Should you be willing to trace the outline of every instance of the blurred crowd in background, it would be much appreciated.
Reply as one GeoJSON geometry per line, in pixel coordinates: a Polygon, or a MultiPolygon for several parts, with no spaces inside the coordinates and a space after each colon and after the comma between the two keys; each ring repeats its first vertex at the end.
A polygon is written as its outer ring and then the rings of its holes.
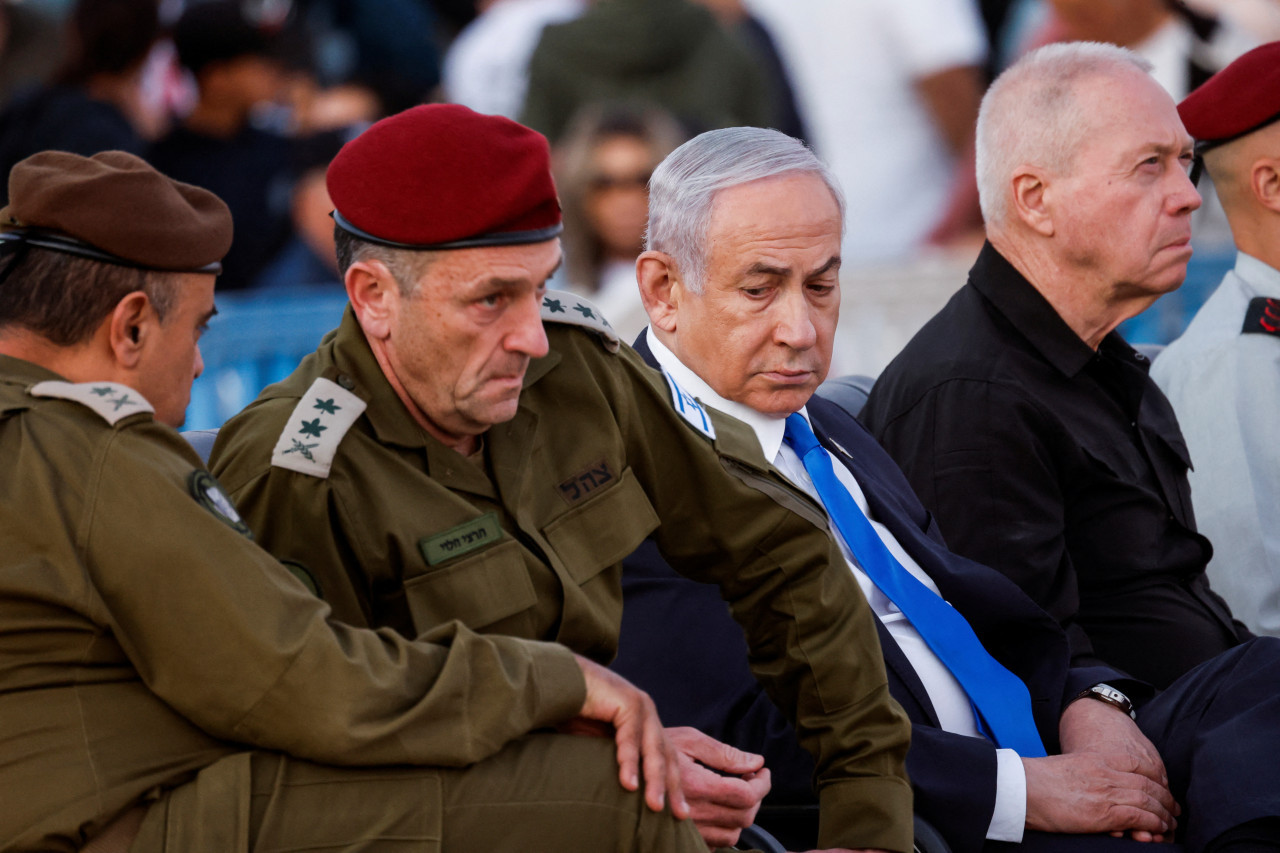
{"type": "MultiPolygon", "coordinates": [[[[982,242],[971,143],[979,99],[993,75],[1024,51],[1052,40],[1099,40],[1131,47],[1154,63],[1156,79],[1178,100],[1215,71],[1258,43],[1280,38],[1280,0],[499,0],[3,0],[0,4],[0,170],[48,147],[88,154],[111,148],[138,153],[175,178],[210,188],[230,204],[236,237],[218,288],[223,291],[338,282],[323,171],[340,146],[372,121],[417,103],[446,100],[520,120],[545,134],[552,144],[566,224],[564,265],[554,284],[592,296],[628,340],[645,324],[633,276],[646,218],[646,182],[654,166],[683,140],[706,129],[743,124],[775,127],[807,141],[835,170],[849,203],[843,256],[847,275],[870,269],[883,283],[934,258],[957,257],[965,268],[982,242]]],[[[1226,250],[1231,239],[1207,188],[1209,198],[1196,223],[1197,250],[1226,250]]]]}

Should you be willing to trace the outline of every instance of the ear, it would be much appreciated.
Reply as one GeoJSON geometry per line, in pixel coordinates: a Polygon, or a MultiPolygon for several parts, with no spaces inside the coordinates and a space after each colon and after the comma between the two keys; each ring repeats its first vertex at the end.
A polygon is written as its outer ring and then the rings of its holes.
{"type": "Polygon", "coordinates": [[[1046,237],[1052,237],[1055,231],[1052,215],[1052,195],[1047,176],[1034,168],[1025,167],[1014,175],[1011,182],[1012,194],[1012,213],[1032,230],[1046,237]]]}
{"type": "Polygon", "coordinates": [[[376,260],[354,262],[347,270],[344,277],[344,284],[354,312],[366,336],[373,340],[384,340],[391,334],[391,325],[401,297],[399,287],[390,271],[383,262],[376,260]]]}
{"type": "Polygon", "coordinates": [[[1267,157],[1258,159],[1253,165],[1250,175],[1251,189],[1259,203],[1273,212],[1280,213],[1280,158],[1267,157]]]}
{"type": "Polygon", "coordinates": [[[144,348],[159,325],[159,320],[147,295],[141,291],[134,291],[123,297],[113,310],[107,321],[107,342],[118,364],[127,369],[132,369],[138,366],[144,348]]]}
{"type": "Polygon", "coordinates": [[[650,250],[642,253],[637,260],[637,280],[643,304],[653,326],[669,333],[676,331],[679,299],[684,294],[679,282],[679,274],[674,259],[664,252],[650,250]]]}

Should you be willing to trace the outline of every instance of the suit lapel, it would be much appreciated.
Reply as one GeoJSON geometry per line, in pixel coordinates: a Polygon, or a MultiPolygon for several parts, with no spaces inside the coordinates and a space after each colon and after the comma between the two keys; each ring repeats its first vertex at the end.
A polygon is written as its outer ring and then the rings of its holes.
{"type": "MultiPolygon", "coordinates": [[[[940,539],[929,535],[930,518],[896,467],[876,466],[879,460],[889,460],[872,437],[837,406],[814,396],[807,407],[820,441],[848,468],[862,488],[873,517],[885,526],[936,584],[941,595],[966,618],[985,647],[995,658],[1025,681],[1032,695],[1033,710],[1042,730],[1056,734],[1056,720],[1060,711],[1062,679],[1045,676],[1064,674],[1070,661],[1066,637],[1058,625],[1003,574],[951,553],[940,539]]],[[[912,679],[902,678],[904,685],[924,693],[912,669],[912,679]]]]}

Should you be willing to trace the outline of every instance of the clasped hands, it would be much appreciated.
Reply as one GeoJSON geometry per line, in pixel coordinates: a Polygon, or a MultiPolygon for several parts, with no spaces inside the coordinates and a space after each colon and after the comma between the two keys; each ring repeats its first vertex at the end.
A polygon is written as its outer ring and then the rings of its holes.
{"type": "Polygon", "coordinates": [[[663,728],[651,697],[614,672],[577,655],[587,686],[587,698],[578,716],[559,727],[563,733],[610,736],[616,741],[620,783],[629,791],[639,790],[642,766],[647,806],[660,812],[668,800],[676,817],[692,819],[710,848],[727,847],[736,843],[742,829],[751,825],[772,781],[762,756],[736,750],[692,728],[663,728]]]}
{"type": "Polygon", "coordinates": [[[1027,799],[1027,828],[1062,833],[1108,832],[1118,837],[1127,834],[1140,841],[1171,841],[1180,809],[1169,788],[1166,770],[1158,751],[1127,714],[1104,703],[1082,698],[1068,705],[1060,720],[1059,731],[1062,755],[1022,759],[1026,771],[1027,799]]]}

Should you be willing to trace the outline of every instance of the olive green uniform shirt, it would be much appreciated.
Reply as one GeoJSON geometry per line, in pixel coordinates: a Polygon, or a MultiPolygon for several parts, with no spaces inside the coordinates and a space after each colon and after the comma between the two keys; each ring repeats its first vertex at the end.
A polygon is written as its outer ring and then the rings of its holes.
{"type": "MultiPolygon", "coordinates": [[[[801,742],[816,755],[823,845],[911,850],[911,796],[902,765],[910,734],[904,715],[888,693],[872,614],[824,527],[822,511],[768,466],[747,426],[684,400],[685,421],[673,406],[673,389],[627,347],[613,355],[590,331],[548,323],[550,354],[530,364],[516,416],[484,433],[482,453],[466,459],[423,431],[391,389],[349,308],[340,326],[295,372],[222,427],[211,465],[266,548],[309,580],[343,621],[391,627],[410,637],[457,619],[478,632],[554,641],[605,664],[615,655],[622,606],[621,561],[651,532],[672,566],[697,580],[717,583],[749,637],[753,668],[777,703],[797,721],[801,742]]],[[[480,700],[485,686],[477,683],[464,732],[474,736],[501,722],[508,710],[501,701],[480,700]]]]}
{"type": "Polygon", "coordinates": [[[460,766],[486,758],[517,736],[573,717],[586,697],[580,669],[565,647],[514,637],[476,634],[457,623],[443,623],[418,643],[394,633],[351,628],[328,621],[329,608],[235,526],[233,511],[180,435],[156,422],[124,386],[96,385],[104,396],[136,410],[114,423],[80,401],[33,396],[33,386],[61,378],[23,360],[0,356],[0,775],[0,850],[74,850],[140,797],[161,798],[200,769],[253,746],[331,764],[460,766]]]}

